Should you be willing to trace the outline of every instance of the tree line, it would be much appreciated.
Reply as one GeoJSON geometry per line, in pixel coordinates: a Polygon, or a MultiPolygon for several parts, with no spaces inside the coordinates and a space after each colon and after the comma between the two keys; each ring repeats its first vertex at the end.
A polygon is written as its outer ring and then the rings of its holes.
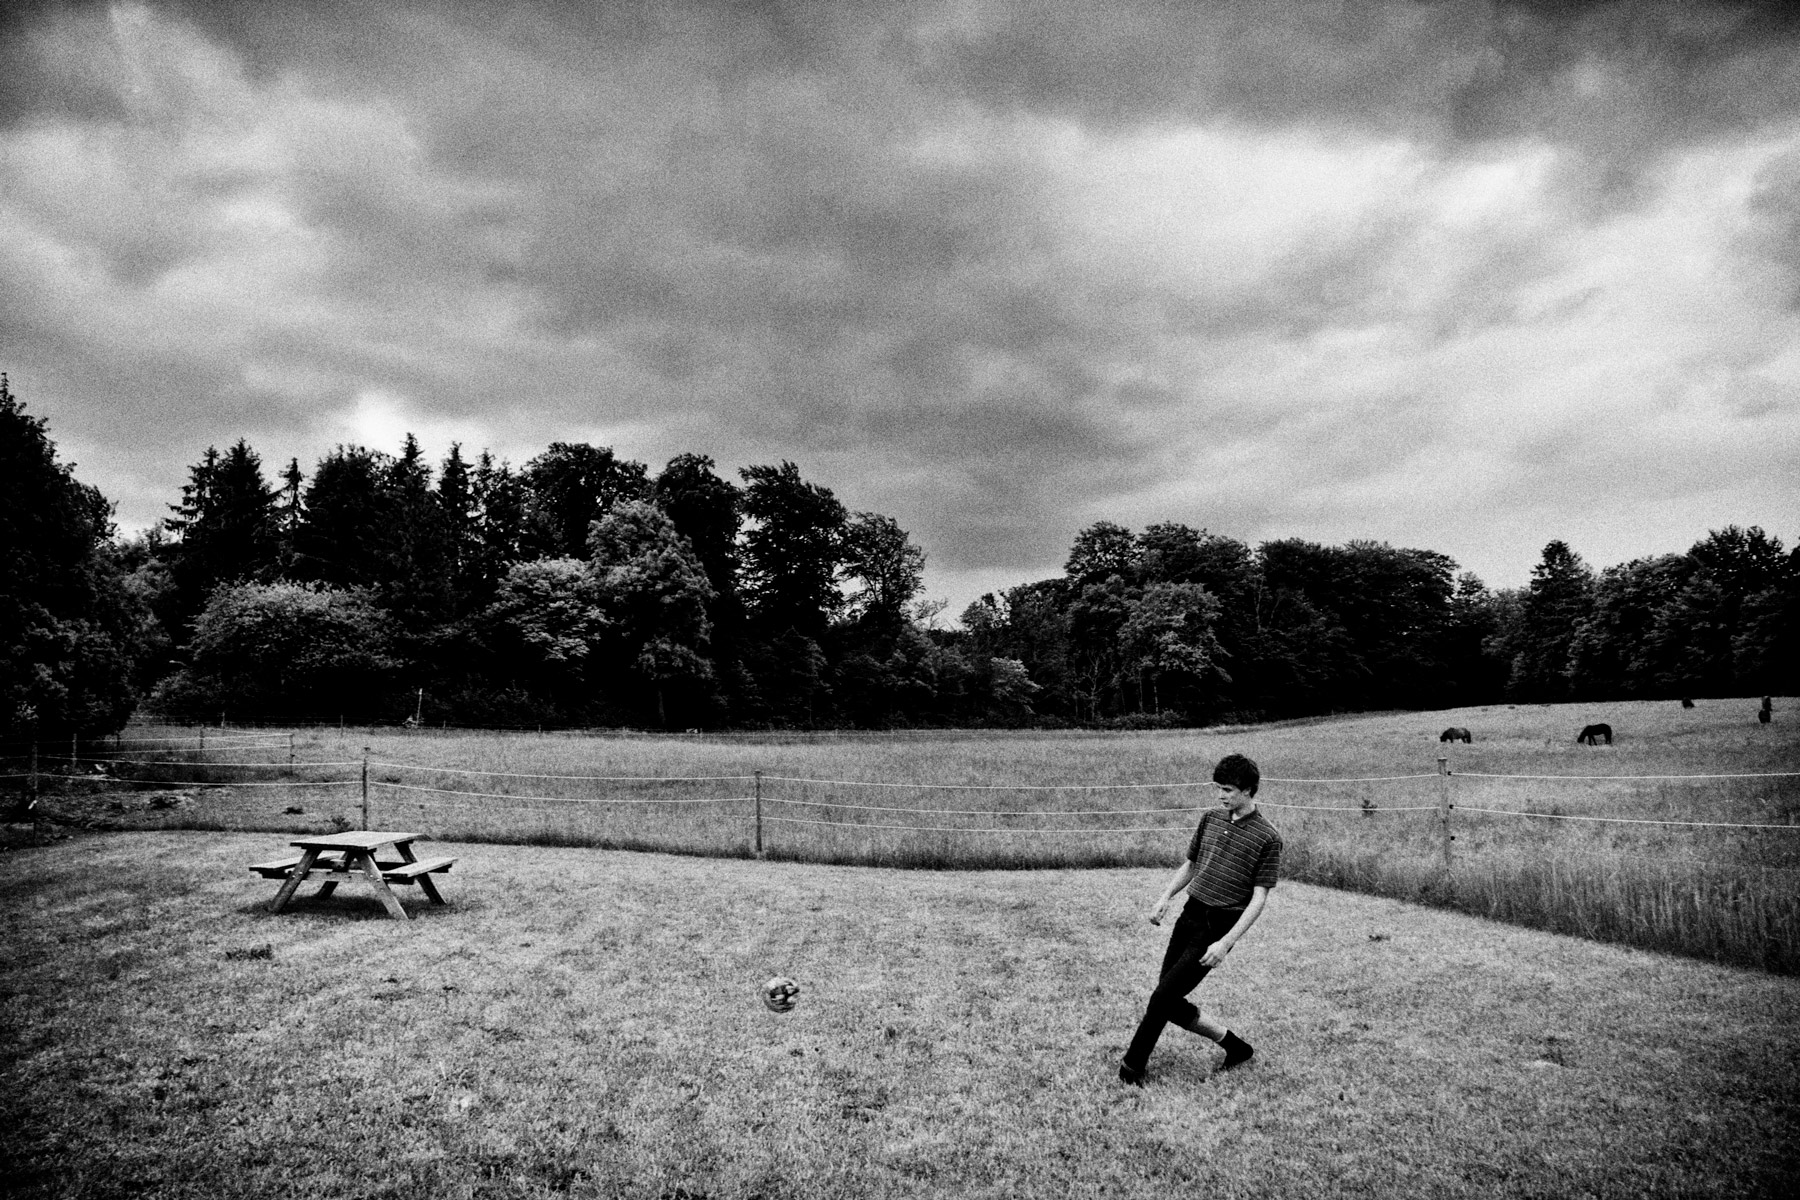
{"type": "Polygon", "coordinates": [[[983,597],[963,615],[966,642],[984,654],[1016,658],[1036,687],[1039,709],[1082,723],[1183,724],[1299,717],[1332,712],[1446,708],[1488,703],[1726,696],[1791,691],[1800,660],[1800,556],[1757,527],[1716,530],[1684,552],[1640,559],[1596,572],[1560,539],[1546,545],[1526,587],[1492,590],[1441,553],[1360,540],[1337,547],[1291,538],[1255,545],[1170,522],[1136,532],[1102,521],[1079,533],[1062,576],[983,597]]]}
{"type": "Polygon", "coordinates": [[[433,465],[409,435],[397,454],[339,445],[306,473],[294,459],[271,478],[248,442],[204,451],[161,527],[119,539],[105,498],[57,461],[53,441],[0,377],[0,530],[9,542],[0,568],[1,712],[11,735],[114,731],[141,705],[173,718],[717,729],[932,726],[1175,726],[1355,711],[1584,698],[1703,696],[1785,691],[1795,676],[1800,557],[1755,527],[1717,530],[1688,550],[1594,571],[1560,540],[1549,543],[1525,588],[1491,590],[1443,554],[1373,542],[1243,541],[1170,522],[1135,531],[1103,520],[1078,533],[1061,575],[983,596],[946,629],[939,604],[920,599],[925,555],[893,517],[850,509],[788,461],[722,472],[708,456],[682,453],[657,470],[586,443],[555,443],[520,467],[457,447],[433,465]]]}

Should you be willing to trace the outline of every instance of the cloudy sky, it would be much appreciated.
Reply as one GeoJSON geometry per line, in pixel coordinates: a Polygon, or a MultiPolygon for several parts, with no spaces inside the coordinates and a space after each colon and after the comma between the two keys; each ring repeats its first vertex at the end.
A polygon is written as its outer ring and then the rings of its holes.
{"type": "Polygon", "coordinates": [[[651,464],[695,450],[723,469],[790,458],[852,508],[893,514],[928,552],[928,591],[959,609],[980,592],[1055,574],[1081,526],[1179,521],[1240,538],[1372,539],[1445,552],[1495,586],[1524,583],[1546,540],[1564,538],[1596,566],[1678,549],[1724,523],[1758,524],[1792,544],[1800,519],[1800,27],[1755,4],[1053,0],[578,3],[9,4],[0,23],[0,369],[130,531],[157,521],[204,448],[247,438],[272,470],[352,441],[392,452],[411,430],[436,459],[455,441],[522,463],[553,441],[590,441],[651,464]]]}

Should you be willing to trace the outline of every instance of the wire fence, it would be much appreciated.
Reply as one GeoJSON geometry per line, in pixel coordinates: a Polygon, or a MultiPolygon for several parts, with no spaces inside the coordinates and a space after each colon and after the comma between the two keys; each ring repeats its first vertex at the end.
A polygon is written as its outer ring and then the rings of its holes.
{"type": "MultiPolygon", "coordinates": [[[[578,845],[893,866],[983,868],[1173,865],[1203,812],[1216,806],[1211,779],[1048,782],[858,778],[828,771],[622,772],[510,769],[373,755],[305,757],[290,733],[111,739],[73,754],[39,752],[25,769],[1,773],[27,804],[45,792],[78,793],[134,817],[133,827],[293,830],[366,828],[405,829],[448,840],[578,845]]],[[[1522,923],[1788,971],[1800,970],[1800,770],[1622,774],[1454,771],[1441,759],[1437,771],[1266,777],[1260,804],[1284,835],[1283,877],[1448,905],[1522,923]],[[1724,795],[1732,811],[1703,811],[1724,795]]]]}
{"type": "MultiPolygon", "coordinates": [[[[507,771],[372,758],[305,760],[297,758],[291,735],[249,735],[231,739],[204,737],[118,740],[89,748],[87,780],[120,785],[220,789],[252,787],[344,787],[503,800],[579,804],[746,804],[750,820],[778,820],[763,810],[780,806],[935,817],[950,815],[1016,819],[1003,830],[1018,834],[1067,832],[1067,826],[1019,824],[1019,818],[1124,817],[1162,815],[1187,818],[1214,806],[1211,802],[1137,807],[927,807],[898,804],[862,804],[832,796],[811,798],[824,789],[1029,796],[1152,792],[1190,794],[1213,788],[1212,780],[1181,779],[1119,783],[983,783],[833,778],[765,773],[658,775],[507,771]],[[696,785],[754,785],[733,796],[662,795],[626,798],[519,790],[478,790],[401,780],[405,777],[458,777],[555,785],[585,784],[663,789],[696,785]],[[191,761],[174,756],[266,752],[286,748],[286,762],[191,761]],[[203,766],[209,778],[170,778],[166,770],[183,765],[203,766]],[[287,779],[265,780],[230,777],[231,771],[283,773],[287,779]],[[339,778],[300,778],[300,772],[354,771],[339,778]],[[125,745],[137,755],[163,753],[163,757],[126,756],[125,745]]],[[[1279,811],[1344,813],[1367,817],[1381,813],[1437,812],[1447,817],[1459,812],[1536,820],[1800,833],[1800,824],[1785,822],[1719,822],[1660,816],[1596,816],[1520,807],[1496,807],[1456,802],[1449,791],[1464,780],[1573,783],[1618,782],[1627,783],[1797,779],[1800,771],[1669,774],[1533,774],[1442,770],[1388,775],[1325,777],[1264,776],[1264,784],[1342,788],[1348,785],[1436,781],[1446,786],[1442,797],[1430,803],[1311,804],[1263,799],[1258,807],[1279,811]]],[[[54,769],[59,759],[46,755],[40,768],[0,773],[0,780],[69,779],[54,769]]],[[[868,822],[852,819],[810,819],[808,824],[866,828],[868,822]]],[[[1139,827],[1117,827],[1116,832],[1142,832],[1139,827]]]]}
{"type": "MultiPolygon", "coordinates": [[[[735,805],[757,852],[765,850],[765,826],[782,824],[867,831],[992,834],[1017,836],[1134,835],[1191,829],[1195,815],[1214,805],[1194,798],[1214,786],[1210,780],[1179,779],[1117,783],[984,783],[840,778],[766,773],[655,775],[496,770],[371,758],[300,761],[290,735],[231,739],[179,738],[118,740],[89,759],[88,783],[126,788],[263,789],[358,789],[358,810],[365,823],[384,793],[411,796],[408,816],[419,809],[418,798],[441,796],[538,805],[662,807],[735,805]],[[1046,798],[1161,793],[1176,802],[1147,806],[1073,807],[1040,803],[1046,798]],[[981,795],[998,802],[959,806],[859,802],[870,793],[981,795]],[[247,762],[212,757],[284,750],[287,761],[247,762]],[[446,778],[488,781],[480,786],[448,786],[446,778]],[[169,772],[183,765],[202,767],[183,776],[169,772]],[[320,771],[347,773],[320,779],[320,771]],[[252,777],[273,772],[282,779],[252,777]],[[582,784],[587,794],[569,794],[582,784]]],[[[1675,774],[1538,774],[1442,771],[1335,777],[1265,777],[1266,784],[1340,790],[1353,785],[1438,783],[1441,793],[1430,801],[1315,804],[1264,799],[1260,806],[1278,813],[1333,813],[1362,817],[1433,812],[1447,825],[1462,814],[1533,821],[1800,834],[1794,822],[1716,821],[1664,815],[1599,815],[1458,801],[1454,791],[1463,781],[1590,783],[1700,782],[1800,778],[1791,771],[1675,774]]],[[[33,793],[42,778],[56,778],[53,759],[40,770],[7,772],[1,778],[24,782],[33,793]]],[[[1447,831],[1441,842],[1448,868],[1456,835],[1447,831]]]]}

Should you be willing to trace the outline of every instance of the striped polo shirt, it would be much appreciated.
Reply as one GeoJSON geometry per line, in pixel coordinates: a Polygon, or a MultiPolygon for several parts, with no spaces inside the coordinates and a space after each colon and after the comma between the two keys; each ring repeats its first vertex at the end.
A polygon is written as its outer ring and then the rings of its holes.
{"type": "Polygon", "coordinates": [[[1186,855],[1197,867],[1186,891],[1198,902],[1218,907],[1241,908],[1248,904],[1254,886],[1273,888],[1277,883],[1282,843],[1278,831],[1257,810],[1234,822],[1222,808],[1207,810],[1202,816],[1186,855]]]}

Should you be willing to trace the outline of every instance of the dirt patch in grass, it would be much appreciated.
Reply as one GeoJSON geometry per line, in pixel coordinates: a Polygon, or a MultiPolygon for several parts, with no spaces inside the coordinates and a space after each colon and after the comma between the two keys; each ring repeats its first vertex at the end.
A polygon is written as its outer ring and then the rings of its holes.
{"type": "Polygon", "coordinates": [[[0,1160],[12,1195],[701,1196],[1206,1195],[1782,1195],[1800,1168],[1800,982],[1575,940],[1373,898],[1283,883],[1258,928],[1200,995],[1259,1047],[1249,1067],[1218,1075],[1216,1047],[1171,1030],[1142,1092],[1118,1086],[1113,1071],[1162,953],[1164,935],[1141,917],[1164,871],[908,872],[587,850],[433,844],[460,861],[441,885],[451,904],[396,923],[352,883],[276,917],[265,910],[276,886],[244,869],[282,849],[273,834],[98,833],[0,855],[0,1160]],[[759,984],[777,972],[801,982],[800,1006],[777,1016],[759,1003],[759,984]]]}

